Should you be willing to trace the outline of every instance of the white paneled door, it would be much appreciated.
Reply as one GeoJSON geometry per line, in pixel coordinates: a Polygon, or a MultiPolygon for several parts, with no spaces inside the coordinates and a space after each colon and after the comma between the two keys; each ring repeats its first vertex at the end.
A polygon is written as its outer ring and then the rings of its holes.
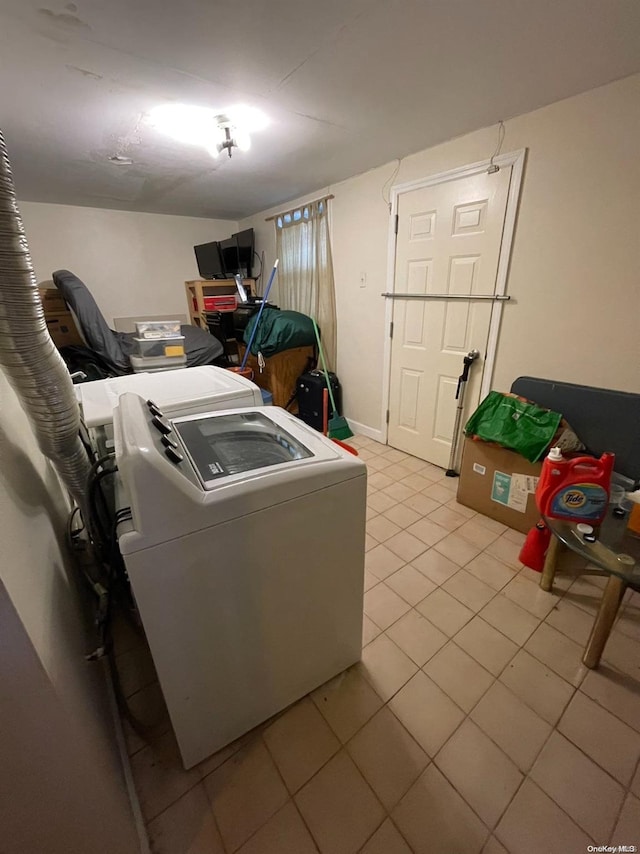
{"type": "MultiPolygon", "coordinates": [[[[410,300],[394,299],[391,350],[388,441],[392,446],[445,468],[449,461],[456,406],[455,393],[464,355],[476,348],[482,355],[473,365],[466,391],[464,421],[478,404],[493,302],[458,300],[410,300]]],[[[490,174],[486,171],[399,193],[394,293],[469,295],[494,294],[512,169],[509,164],[490,174]]]]}

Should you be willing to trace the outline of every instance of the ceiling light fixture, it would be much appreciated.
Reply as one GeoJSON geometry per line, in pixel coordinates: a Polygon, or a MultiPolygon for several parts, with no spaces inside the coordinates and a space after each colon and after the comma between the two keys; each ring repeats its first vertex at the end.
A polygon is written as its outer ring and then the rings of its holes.
{"type": "Polygon", "coordinates": [[[205,108],[176,104],[169,104],[154,108],[149,115],[148,122],[154,128],[180,142],[204,147],[214,158],[226,150],[230,158],[234,147],[242,151],[249,150],[251,143],[250,132],[262,130],[268,123],[267,117],[257,109],[244,106],[230,108],[220,113],[205,108]]]}
{"type": "Polygon", "coordinates": [[[232,121],[228,115],[220,115],[215,117],[217,124],[215,132],[215,144],[208,147],[208,151],[213,157],[217,157],[221,152],[227,151],[229,158],[232,156],[232,149],[235,147],[242,151],[250,150],[251,140],[247,131],[237,127],[232,121]]]}

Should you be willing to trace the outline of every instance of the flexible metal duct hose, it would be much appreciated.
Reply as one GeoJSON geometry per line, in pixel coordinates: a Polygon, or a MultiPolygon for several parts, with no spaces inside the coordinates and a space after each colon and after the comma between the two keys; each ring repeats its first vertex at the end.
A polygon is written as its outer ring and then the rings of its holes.
{"type": "Polygon", "coordinates": [[[87,480],[90,468],[86,452],[79,438],[80,414],[69,373],[48,332],[22,221],[17,204],[10,164],[3,135],[0,130],[0,364],[29,418],[41,450],[52,462],[78,505],[84,509],[87,480]]]}

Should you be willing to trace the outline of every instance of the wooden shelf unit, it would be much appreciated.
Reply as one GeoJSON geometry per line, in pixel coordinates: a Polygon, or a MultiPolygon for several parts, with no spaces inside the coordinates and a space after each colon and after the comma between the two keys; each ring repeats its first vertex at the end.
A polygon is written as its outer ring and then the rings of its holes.
{"type": "MultiPolygon", "coordinates": [[[[204,301],[204,297],[224,295],[237,295],[236,283],[234,279],[194,280],[184,282],[188,309],[188,314],[191,324],[207,330],[204,301]]],[[[248,294],[252,294],[255,289],[255,279],[244,279],[248,294]]]]}

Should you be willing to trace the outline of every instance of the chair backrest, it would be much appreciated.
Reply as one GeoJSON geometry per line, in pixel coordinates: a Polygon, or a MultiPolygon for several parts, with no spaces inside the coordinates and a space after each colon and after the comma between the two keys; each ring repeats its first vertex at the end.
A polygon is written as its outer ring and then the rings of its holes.
{"type": "Polygon", "coordinates": [[[511,391],[532,401],[541,406],[560,412],[567,420],[580,439],[590,451],[598,455],[608,451],[616,453],[615,470],[633,480],[640,480],[640,394],[611,390],[531,377],[519,377],[512,384],[511,391]]]}
{"type": "Polygon", "coordinates": [[[122,374],[131,372],[130,361],[123,349],[117,335],[109,327],[106,321],[88,288],[75,274],[67,270],[58,270],[52,274],[53,281],[74,313],[82,334],[89,347],[94,350],[114,373],[122,374]]]}

